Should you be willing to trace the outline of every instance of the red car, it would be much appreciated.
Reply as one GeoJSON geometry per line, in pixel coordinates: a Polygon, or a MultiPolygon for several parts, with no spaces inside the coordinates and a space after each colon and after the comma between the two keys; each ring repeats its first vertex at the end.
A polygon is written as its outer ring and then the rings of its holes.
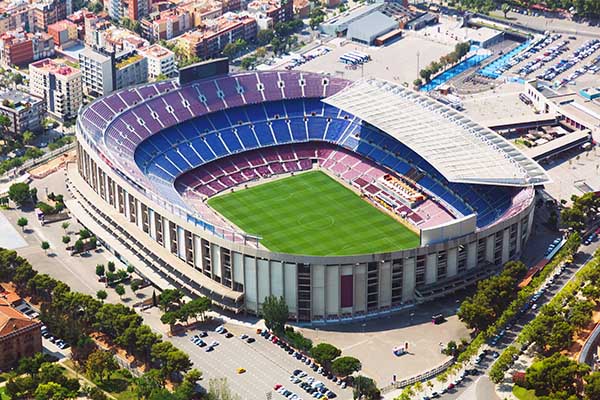
{"type": "Polygon", "coordinates": [[[273,344],[274,343],[276,344],[278,341],[279,340],[278,337],[274,336],[271,340],[273,344]]]}
{"type": "Polygon", "coordinates": [[[274,386],[274,390],[277,390],[283,386],[281,384],[277,384],[274,386]]]}

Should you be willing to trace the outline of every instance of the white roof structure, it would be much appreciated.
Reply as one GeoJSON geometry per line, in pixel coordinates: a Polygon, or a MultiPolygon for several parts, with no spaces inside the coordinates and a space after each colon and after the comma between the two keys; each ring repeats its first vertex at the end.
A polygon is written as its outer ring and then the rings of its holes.
{"type": "Polygon", "coordinates": [[[377,79],[365,79],[357,82],[323,101],[353,114],[403,143],[424,158],[450,182],[510,186],[525,186],[542,184],[550,181],[545,171],[535,162],[527,157],[506,140],[491,130],[477,124],[465,115],[426,96],[394,83],[377,79]]]}

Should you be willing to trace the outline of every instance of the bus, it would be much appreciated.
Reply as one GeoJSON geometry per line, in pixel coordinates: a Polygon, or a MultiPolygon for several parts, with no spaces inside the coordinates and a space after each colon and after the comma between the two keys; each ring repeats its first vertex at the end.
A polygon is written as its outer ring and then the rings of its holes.
{"type": "Polygon", "coordinates": [[[344,55],[339,58],[339,61],[345,64],[355,65],[358,63],[357,59],[352,57],[348,57],[347,55],[344,55]]]}
{"type": "Polygon", "coordinates": [[[366,62],[370,60],[370,56],[364,53],[363,53],[356,51],[351,51],[346,54],[358,57],[361,61],[366,62]]]}

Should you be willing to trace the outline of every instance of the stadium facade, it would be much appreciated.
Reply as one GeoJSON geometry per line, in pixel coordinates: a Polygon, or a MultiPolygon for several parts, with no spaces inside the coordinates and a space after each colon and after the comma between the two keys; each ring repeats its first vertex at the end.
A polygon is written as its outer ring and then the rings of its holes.
{"type": "Polygon", "coordinates": [[[293,319],[301,321],[338,321],[384,314],[448,294],[495,272],[499,266],[520,254],[531,232],[535,203],[534,186],[549,181],[542,169],[495,133],[478,125],[463,114],[394,83],[372,79],[353,82],[317,74],[290,71],[240,73],[209,78],[181,85],[175,81],[148,84],[105,96],[80,111],[77,124],[78,164],[68,166],[68,183],[74,199],[69,206],[74,215],[119,257],[133,264],[158,287],[179,287],[191,296],[207,295],[219,306],[237,312],[257,313],[266,295],[284,296],[293,319]],[[207,205],[207,198],[269,179],[316,169],[324,171],[420,235],[420,247],[383,253],[336,256],[276,253],[264,247],[259,238],[243,232],[207,205]]]}

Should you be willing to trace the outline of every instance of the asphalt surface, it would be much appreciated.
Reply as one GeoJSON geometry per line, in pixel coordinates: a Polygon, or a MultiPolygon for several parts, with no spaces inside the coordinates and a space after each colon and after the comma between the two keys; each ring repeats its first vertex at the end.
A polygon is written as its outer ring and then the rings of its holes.
{"type": "MultiPolygon", "coordinates": [[[[500,354],[515,341],[519,333],[525,325],[535,318],[539,312],[541,306],[547,303],[574,277],[576,272],[586,263],[591,259],[593,254],[600,245],[598,241],[586,246],[582,245],[579,251],[574,258],[574,262],[571,266],[564,269],[564,272],[557,276],[554,281],[537,301],[537,307],[534,311],[531,307],[515,321],[510,329],[506,329],[505,335],[493,346],[489,344],[486,346],[492,351],[496,351],[500,354]]],[[[479,371],[479,375],[466,377],[462,384],[456,388],[441,396],[441,398],[448,399],[499,399],[495,391],[493,383],[489,379],[487,374],[494,361],[492,357],[488,355],[483,357],[482,362],[469,368],[474,368],[479,371]],[[474,390],[470,387],[476,385],[474,390]]]]}
{"type": "Polygon", "coordinates": [[[308,399],[312,397],[298,386],[290,381],[290,376],[295,369],[303,370],[310,376],[322,382],[337,395],[337,399],[352,399],[352,393],[350,388],[342,389],[334,383],[313,371],[307,366],[291,356],[278,346],[265,339],[256,333],[255,329],[228,324],[227,329],[236,336],[229,338],[212,331],[207,331],[208,337],[201,338],[209,345],[214,339],[220,343],[212,352],[206,352],[206,347],[200,347],[191,342],[190,338],[201,331],[195,330],[189,332],[185,335],[171,337],[170,341],[189,355],[195,366],[203,372],[203,382],[206,387],[209,378],[229,377],[228,382],[232,390],[237,393],[245,400],[260,400],[265,399],[270,391],[273,400],[284,399],[283,395],[275,392],[274,385],[280,384],[297,394],[302,399],[308,399]],[[256,339],[254,343],[248,343],[239,337],[243,332],[256,339]],[[235,371],[239,368],[245,368],[246,372],[239,374],[235,371]]]}

